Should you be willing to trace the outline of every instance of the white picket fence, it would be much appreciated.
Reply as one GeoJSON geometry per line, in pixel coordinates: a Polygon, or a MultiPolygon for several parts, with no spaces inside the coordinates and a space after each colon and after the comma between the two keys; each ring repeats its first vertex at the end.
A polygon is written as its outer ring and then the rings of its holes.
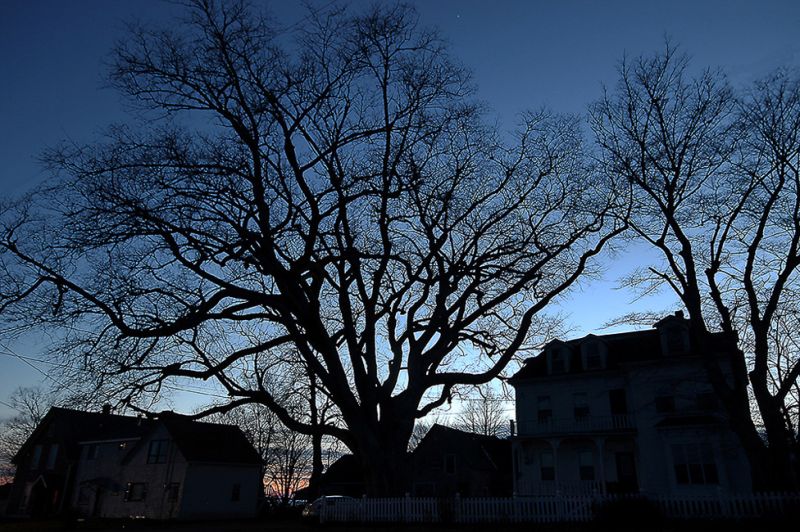
{"type": "MultiPolygon", "coordinates": [[[[320,510],[320,522],[353,522],[376,523],[382,522],[429,523],[445,522],[464,523],[524,523],[587,522],[593,519],[598,508],[606,503],[633,498],[624,496],[562,496],[495,498],[456,498],[380,498],[340,499],[329,505],[322,504],[320,510]]],[[[656,505],[664,517],[672,519],[750,519],[754,518],[795,516],[800,513],[800,493],[774,493],[764,494],[705,496],[651,496],[646,499],[656,505]]]]}

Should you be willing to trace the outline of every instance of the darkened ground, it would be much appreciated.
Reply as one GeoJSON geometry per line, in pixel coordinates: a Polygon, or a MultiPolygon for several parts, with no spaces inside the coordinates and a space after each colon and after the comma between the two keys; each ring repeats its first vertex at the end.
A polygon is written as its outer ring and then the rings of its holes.
{"type": "Polygon", "coordinates": [[[604,531],[625,532],[704,532],[721,529],[727,532],[776,531],[793,529],[793,525],[767,521],[736,522],[720,521],[675,522],[656,525],[644,525],[631,522],[626,523],[545,525],[539,524],[493,525],[377,525],[344,524],[322,525],[296,520],[277,520],[262,519],[243,521],[160,522],[120,520],[116,521],[69,522],[59,521],[0,521],[0,532],[23,532],[69,530],[84,530],[97,532],[125,530],[134,532],[165,531],[186,532],[190,531],[251,532],[261,531],[270,532],[341,532],[350,530],[388,532],[512,532],[534,531],[541,532],[600,532],[604,531]]]}

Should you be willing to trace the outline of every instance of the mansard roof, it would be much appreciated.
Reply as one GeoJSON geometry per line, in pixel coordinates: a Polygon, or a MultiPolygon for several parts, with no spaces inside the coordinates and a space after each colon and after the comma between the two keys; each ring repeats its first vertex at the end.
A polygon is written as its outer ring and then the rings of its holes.
{"type": "MultiPolygon", "coordinates": [[[[540,354],[525,361],[522,367],[509,381],[513,384],[521,380],[538,378],[548,376],[547,365],[547,357],[548,347],[558,343],[567,349],[570,358],[566,375],[616,369],[625,364],[653,362],[665,359],[662,352],[661,331],[654,329],[650,329],[603,335],[588,335],[582,338],[563,341],[559,340],[548,342],[540,354]],[[586,341],[601,341],[607,348],[607,360],[603,370],[585,368],[580,346],[586,341]]],[[[716,354],[722,355],[736,352],[736,342],[731,340],[724,332],[710,334],[711,346],[716,354]]],[[[676,315],[661,320],[654,326],[659,327],[666,322],[683,320],[682,316],[676,315]]],[[[689,352],[673,355],[682,358],[696,356],[700,354],[690,350],[689,352]]]]}

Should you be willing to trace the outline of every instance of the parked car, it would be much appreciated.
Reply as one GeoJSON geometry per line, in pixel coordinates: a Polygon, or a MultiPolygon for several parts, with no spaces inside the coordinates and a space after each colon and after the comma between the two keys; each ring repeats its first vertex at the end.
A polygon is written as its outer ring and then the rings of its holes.
{"type": "Polygon", "coordinates": [[[303,510],[302,515],[303,518],[315,520],[319,520],[324,506],[326,511],[332,510],[338,506],[340,507],[343,505],[354,507],[357,500],[352,497],[339,495],[329,495],[321,497],[306,505],[303,510]]]}

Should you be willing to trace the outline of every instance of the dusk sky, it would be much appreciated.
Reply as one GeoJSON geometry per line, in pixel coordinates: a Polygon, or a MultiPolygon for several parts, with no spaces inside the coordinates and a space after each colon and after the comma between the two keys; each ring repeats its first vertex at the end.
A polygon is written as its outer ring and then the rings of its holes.
{"type": "MultiPolygon", "coordinates": [[[[584,113],[587,105],[601,95],[603,84],[614,85],[617,66],[624,55],[650,54],[662,48],[666,36],[692,57],[693,68],[721,67],[736,85],[745,85],[780,66],[800,67],[800,3],[796,0],[743,0],[599,1],[421,0],[415,3],[423,25],[437,27],[451,46],[452,56],[473,71],[480,98],[495,111],[504,129],[513,129],[518,112],[545,106],[559,112],[584,113]]],[[[79,1],[3,0],[0,5],[0,195],[4,199],[25,193],[43,180],[36,158],[43,149],[66,140],[82,143],[93,142],[108,124],[127,119],[120,96],[104,86],[104,62],[114,41],[124,38],[124,22],[134,17],[156,24],[166,24],[179,9],[175,4],[158,1],[83,0],[79,1]]],[[[574,291],[561,306],[577,336],[598,330],[604,322],[634,309],[674,309],[673,301],[663,296],[640,301],[631,307],[632,294],[613,289],[618,278],[636,265],[638,250],[629,250],[609,266],[603,279],[574,291]]],[[[15,387],[43,382],[42,374],[15,357],[0,354],[0,400],[5,400],[15,387]]],[[[264,3],[286,26],[303,22],[303,3],[286,1],[264,3]]],[[[40,345],[32,341],[12,347],[20,355],[38,358],[40,345]]],[[[8,409],[0,405],[0,418],[10,414],[8,409]]],[[[326,6],[331,1],[311,2],[326,6]]],[[[358,1],[355,6],[373,3],[358,1]]]]}

